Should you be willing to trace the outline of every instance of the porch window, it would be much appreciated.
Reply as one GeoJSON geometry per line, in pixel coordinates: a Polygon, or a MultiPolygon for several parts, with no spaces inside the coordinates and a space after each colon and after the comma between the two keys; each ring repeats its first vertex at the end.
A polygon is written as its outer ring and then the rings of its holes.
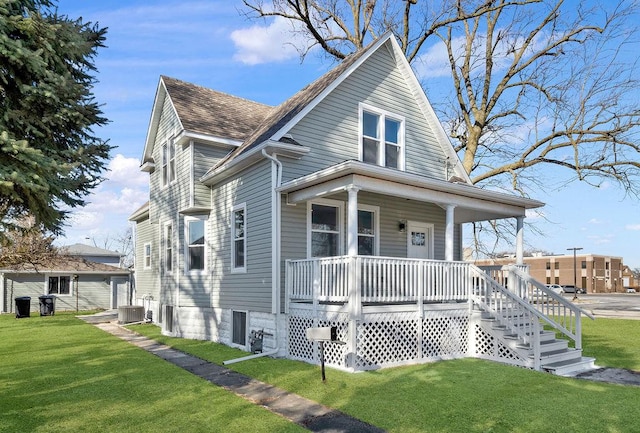
{"type": "Polygon", "coordinates": [[[340,254],[341,224],[342,205],[337,203],[333,204],[328,201],[325,201],[311,204],[310,215],[310,257],[321,257],[336,256],[340,254]]]}
{"type": "Polygon", "coordinates": [[[171,274],[173,265],[173,227],[171,222],[165,223],[164,230],[163,242],[164,248],[164,271],[171,274]]]}
{"type": "Polygon", "coordinates": [[[165,186],[177,179],[176,178],[175,149],[175,146],[173,142],[168,142],[163,145],[162,150],[162,178],[163,186],[165,186]]]}
{"type": "Polygon", "coordinates": [[[246,272],[246,266],[246,204],[242,204],[234,207],[232,211],[232,272],[246,272]]]}
{"type": "Polygon", "coordinates": [[[185,268],[187,272],[198,271],[205,271],[205,239],[205,217],[185,217],[185,231],[186,247],[185,268]]]}
{"type": "Polygon", "coordinates": [[[149,243],[145,243],[143,248],[144,252],[144,269],[150,269],[151,267],[151,244],[149,243]]]}
{"type": "Polygon", "coordinates": [[[379,211],[378,207],[366,206],[360,206],[358,213],[358,255],[378,255],[378,226],[377,215],[379,211]]]}
{"type": "Polygon", "coordinates": [[[400,117],[386,112],[361,105],[361,140],[360,159],[364,162],[381,166],[403,170],[404,168],[404,120],[400,117]]]}
{"type": "Polygon", "coordinates": [[[71,294],[71,289],[70,291],[71,283],[71,276],[50,276],[48,279],[48,294],[67,295],[71,294]]]}

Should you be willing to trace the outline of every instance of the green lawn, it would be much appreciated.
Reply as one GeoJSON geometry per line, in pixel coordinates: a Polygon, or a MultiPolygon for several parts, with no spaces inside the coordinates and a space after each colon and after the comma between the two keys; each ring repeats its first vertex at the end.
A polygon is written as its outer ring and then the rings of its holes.
{"type": "Polygon", "coordinates": [[[208,383],[166,362],[68,314],[56,314],[56,316],[15,319],[13,315],[0,315],[0,432],[194,432],[295,432],[304,430],[284,419],[208,383]]]}
{"type": "MultiPolygon", "coordinates": [[[[112,432],[295,431],[297,427],[153,356],[69,315],[20,319],[5,314],[0,320],[0,432],[91,431],[112,432]]],[[[630,432],[639,430],[640,416],[634,405],[640,398],[640,388],[565,378],[473,359],[459,360],[355,374],[328,369],[326,384],[321,384],[319,367],[292,361],[260,358],[228,366],[236,370],[338,409],[393,432],[630,432]]],[[[598,365],[640,369],[640,321],[598,319],[584,323],[585,354],[598,357],[598,365]]],[[[240,351],[212,343],[163,337],[154,325],[139,325],[134,330],[216,363],[242,355],[240,351]]]]}

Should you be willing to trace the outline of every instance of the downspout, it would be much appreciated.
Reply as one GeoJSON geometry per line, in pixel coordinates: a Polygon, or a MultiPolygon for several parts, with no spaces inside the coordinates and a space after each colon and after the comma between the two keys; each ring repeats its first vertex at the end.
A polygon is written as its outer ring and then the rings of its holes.
{"type": "Polygon", "coordinates": [[[276,155],[269,154],[263,148],[261,154],[272,162],[272,174],[271,179],[272,189],[271,193],[272,235],[272,314],[276,315],[275,330],[275,348],[271,350],[234,359],[223,361],[223,365],[227,365],[266,356],[276,355],[279,351],[279,337],[280,309],[281,305],[280,298],[280,274],[281,238],[280,234],[281,226],[281,200],[277,188],[281,185],[282,179],[282,163],[278,160],[276,155]]]}

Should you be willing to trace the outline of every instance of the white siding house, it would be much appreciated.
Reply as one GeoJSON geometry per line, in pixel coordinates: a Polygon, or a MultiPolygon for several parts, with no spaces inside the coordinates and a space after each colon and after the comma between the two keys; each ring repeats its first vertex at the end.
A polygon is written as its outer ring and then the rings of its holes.
{"type": "Polygon", "coordinates": [[[580,318],[584,312],[547,291],[545,286],[531,279],[522,266],[507,267],[492,275],[462,261],[462,223],[507,218],[517,220],[518,266],[522,261],[523,221],[526,211],[544,205],[538,201],[473,187],[431,106],[393,36],[389,33],[355,54],[275,108],[163,76],[159,80],[141,165],[150,175],[150,201],[129,218],[136,224],[136,273],[138,302],[152,298],[153,317],[167,335],[212,340],[249,350],[254,332],[265,331],[264,353],[317,363],[317,348],[304,337],[308,327],[334,326],[345,345],[331,345],[327,352],[328,364],[351,371],[455,357],[474,356],[559,372],[561,362],[576,370],[592,361],[581,358],[580,318]],[[562,359],[545,357],[544,344],[555,344],[555,351],[562,351],[554,336],[541,331],[543,322],[567,335],[573,342],[562,359]],[[569,317],[556,323],[551,317],[569,317]]]}

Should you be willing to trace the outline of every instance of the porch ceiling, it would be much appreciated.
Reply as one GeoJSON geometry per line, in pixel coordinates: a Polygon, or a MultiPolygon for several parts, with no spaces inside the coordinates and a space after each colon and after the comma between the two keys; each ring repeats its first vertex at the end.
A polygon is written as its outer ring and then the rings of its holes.
{"type": "Polygon", "coordinates": [[[295,204],[345,191],[350,187],[355,187],[359,190],[437,204],[443,208],[450,204],[455,206],[454,217],[455,223],[461,223],[524,216],[527,209],[539,208],[545,204],[539,201],[482,189],[468,184],[438,180],[356,161],[348,161],[285,183],[279,188],[279,192],[287,194],[287,202],[295,204]]]}

